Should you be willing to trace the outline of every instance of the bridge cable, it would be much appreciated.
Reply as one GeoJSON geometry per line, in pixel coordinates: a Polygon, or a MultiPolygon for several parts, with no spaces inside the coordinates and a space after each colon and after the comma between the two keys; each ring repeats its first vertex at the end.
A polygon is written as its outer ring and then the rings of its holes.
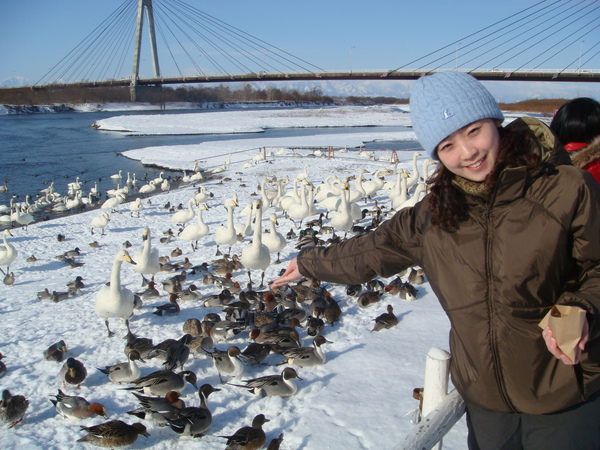
{"type": "MultiPolygon", "coordinates": [[[[470,34],[447,45],[441,48],[436,50],[416,59],[409,62],[395,69],[389,71],[388,74],[398,71],[414,63],[430,56],[442,50],[444,50],[472,37],[497,25],[521,14],[546,2],[548,0],[543,0],[510,16],[494,23],[482,29],[470,34]]],[[[558,0],[554,3],[557,3],[561,0],[558,0]]]]}
{"type": "Polygon", "coordinates": [[[255,36],[249,34],[204,12],[196,9],[185,3],[180,0],[174,0],[174,3],[177,3],[199,15],[201,17],[209,18],[213,23],[218,24],[225,29],[229,29],[234,34],[248,41],[252,42],[275,55],[279,58],[287,61],[292,64],[297,66],[303,70],[313,73],[313,71],[291,60],[288,56],[320,71],[324,71],[321,68],[287,52],[255,36]],[[281,53],[275,53],[274,50],[275,50],[281,53]]]}
{"type": "MultiPolygon", "coordinates": [[[[545,34],[544,36],[515,55],[514,54],[500,63],[499,65],[503,64],[509,60],[525,52],[526,51],[531,49],[540,43],[545,41],[549,37],[545,34]]],[[[525,41],[512,47],[504,52],[500,53],[498,56],[505,54],[509,51],[514,49],[520,45],[522,45],[525,41]]],[[[567,27],[578,21],[581,18],[576,18],[564,26],[567,27]]],[[[556,24],[552,24],[541,31],[541,33],[546,32],[556,24]]],[[[491,59],[479,65],[475,70],[480,67],[488,63],[491,59]]],[[[566,17],[569,18],[576,14],[582,10],[579,10],[566,17]]],[[[600,8],[600,6],[596,8],[595,9],[600,8]]],[[[538,32],[538,37],[540,34],[538,32]]]]}
{"type": "MultiPolygon", "coordinates": [[[[236,47],[232,40],[218,32],[218,27],[226,31],[225,28],[214,21],[208,21],[217,30],[211,31],[208,26],[197,19],[190,19],[199,26],[217,36],[228,44],[232,48],[246,58],[250,60],[254,63],[264,67],[268,67],[274,71],[281,73],[284,72],[280,70],[260,59],[253,56],[251,51],[258,50],[263,56],[267,56],[261,51],[264,50],[268,54],[277,55],[271,50],[267,49],[263,46],[258,45],[247,39],[243,39],[238,36],[237,39],[244,45],[250,48],[251,52],[245,53],[241,51],[241,47],[236,47]]],[[[312,73],[309,69],[301,67],[297,64],[294,64],[304,70],[312,73]]],[[[296,70],[289,66],[284,63],[287,68],[291,70],[296,70]]],[[[247,71],[252,72],[248,67],[247,71]]],[[[195,32],[199,34],[198,31],[195,32]]]]}
{"type": "MultiPolygon", "coordinates": [[[[544,13],[536,17],[531,17],[540,12],[538,11],[511,23],[474,41],[461,47],[461,51],[477,43],[481,44],[466,52],[463,52],[463,55],[467,55],[497,39],[494,35],[504,31],[504,32],[500,37],[508,35],[508,39],[500,43],[496,43],[496,46],[492,50],[500,47],[511,40],[516,38],[531,31],[541,25],[539,24],[531,28],[527,28],[528,25],[535,20],[539,20],[546,15],[551,13],[563,6],[560,2],[558,6],[552,9],[547,10],[551,5],[547,7],[544,13]],[[524,28],[526,30],[516,36],[509,34],[520,28],[524,28]],[[516,24],[521,21],[530,18],[530,19],[519,25],[516,24]],[[514,25],[516,25],[513,29],[509,28],[514,25]],[[486,37],[490,39],[485,41],[486,37]]],[[[445,54],[428,64],[437,62],[446,57],[455,55],[455,51],[453,50],[445,54]]],[[[490,52],[488,50],[473,57],[462,64],[464,65],[490,52]]],[[[430,70],[432,72],[437,70],[447,62],[445,62],[430,70]]],[[[554,18],[563,13],[562,11],[551,18],[554,18]]]]}
{"type": "MultiPolygon", "coordinates": [[[[120,15],[124,9],[131,5],[130,0],[125,0],[122,4],[87,36],[70,52],[64,57],[35,83],[34,82],[33,86],[39,85],[42,81],[46,79],[50,79],[50,75],[55,73],[58,69],[60,67],[74,57],[76,53],[96,32],[104,27],[106,29],[106,24],[112,22],[113,18],[120,15]]],[[[58,78],[54,78],[55,82],[58,78]]],[[[55,77],[55,75],[51,76],[55,77]]]]}

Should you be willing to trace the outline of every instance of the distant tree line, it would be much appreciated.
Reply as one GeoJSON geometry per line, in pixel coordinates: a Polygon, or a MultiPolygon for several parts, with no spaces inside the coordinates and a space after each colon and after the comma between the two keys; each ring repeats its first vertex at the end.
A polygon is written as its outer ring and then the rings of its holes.
{"type": "MultiPolygon", "coordinates": [[[[138,97],[140,101],[154,103],[177,102],[265,102],[269,101],[300,102],[318,102],[327,104],[334,103],[333,98],[323,95],[322,90],[316,87],[306,92],[301,92],[295,89],[283,89],[272,87],[260,89],[246,83],[239,87],[232,88],[223,84],[209,87],[195,86],[179,87],[175,88],[169,87],[139,86],[138,97]]],[[[63,87],[25,87],[0,89],[0,104],[27,105],[43,105],[61,103],[117,103],[130,102],[130,92],[129,87],[100,87],[88,88],[77,86],[67,86],[63,87]]]]}

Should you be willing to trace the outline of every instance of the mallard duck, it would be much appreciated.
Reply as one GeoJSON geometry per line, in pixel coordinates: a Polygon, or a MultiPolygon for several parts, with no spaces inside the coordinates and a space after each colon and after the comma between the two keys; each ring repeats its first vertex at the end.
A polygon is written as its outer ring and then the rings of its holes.
{"type": "Polygon", "coordinates": [[[64,359],[67,349],[65,342],[61,340],[55,343],[50,346],[43,352],[44,358],[49,361],[55,361],[60,362],[64,359]]]}
{"type": "Polygon", "coordinates": [[[82,362],[74,358],[70,357],[63,365],[61,369],[59,374],[60,378],[63,382],[64,387],[68,383],[74,385],[80,386],[87,376],[87,370],[82,362]]]}
{"type": "Polygon", "coordinates": [[[23,395],[12,395],[8,390],[4,390],[2,394],[2,400],[0,404],[0,419],[5,422],[10,423],[9,429],[13,427],[18,423],[22,421],[26,411],[28,410],[29,402],[23,395]]]}
{"type": "Polygon", "coordinates": [[[115,334],[109,329],[109,318],[122,318],[125,322],[129,333],[129,319],[133,316],[134,300],[134,294],[127,288],[121,287],[120,270],[123,262],[128,262],[132,264],[136,264],[132,259],[126,250],[120,250],[115,257],[112,267],[110,285],[102,287],[96,296],[96,300],[95,311],[98,316],[105,319],[105,324],[108,331],[108,336],[111,337],[115,334]]]}
{"type": "Polygon", "coordinates": [[[207,400],[210,394],[221,390],[211,386],[210,384],[204,384],[199,388],[200,407],[187,407],[178,411],[178,418],[174,419],[167,419],[168,423],[175,432],[181,435],[196,437],[201,437],[206,430],[208,430],[212,422],[212,414],[208,406],[207,400]]]}
{"type": "Polygon", "coordinates": [[[227,439],[227,445],[226,450],[233,450],[237,449],[250,450],[254,450],[262,448],[266,442],[266,435],[262,427],[265,423],[269,421],[263,414],[256,415],[252,422],[252,426],[245,426],[237,430],[233,435],[227,436],[219,436],[227,439]]]}
{"type": "Polygon", "coordinates": [[[85,398],[78,396],[70,396],[65,394],[59,389],[55,399],[54,400],[50,400],[55,407],[56,411],[62,416],[67,419],[77,420],[84,419],[97,415],[106,417],[107,414],[104,406],[98,403],[90,403],[85,398]]]}
{"type": "Polygon", "coordinates": [[[135,423],[131,425],[119,420],[114,420],[90,427],[81,426],[81,429],[89,433],[85,436],[81,438],[76,442],[85,442],[100,447],[120,447],[132,445],[137,439],[138,435],[149,436],[144,425],[140,423],[135,423]]]}

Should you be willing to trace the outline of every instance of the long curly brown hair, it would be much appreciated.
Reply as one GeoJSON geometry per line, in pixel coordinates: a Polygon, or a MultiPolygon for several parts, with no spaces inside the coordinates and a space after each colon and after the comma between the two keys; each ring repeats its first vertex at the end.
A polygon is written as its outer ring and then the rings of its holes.
{"type": "MultiPolygon", "coordinates": [[[[465,193],[453,184],[453,180],[456,175],[440,164],[438,168],[429,181],[431,185],[430,199],[429,203],[430,207],[432,224],[438,226],[446,231],[452,232],[458,229],[460,222],[467,220],[468,216],[468,204],[465,197],[465,193]]],[[[535,168],[540,162],[539,153],[530,150],[540,145],[531,132],[525,132],[516,130],[512,131],[499,127],[500,139],[500,147],[495,167],[482,183],[491,188],[496,183],[500,174],[505,168],[525,166],[535,168]]]]}

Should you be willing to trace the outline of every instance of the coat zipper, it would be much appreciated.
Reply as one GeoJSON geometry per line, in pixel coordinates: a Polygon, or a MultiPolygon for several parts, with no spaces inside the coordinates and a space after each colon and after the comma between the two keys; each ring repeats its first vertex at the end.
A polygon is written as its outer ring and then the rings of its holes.
{"type": "Polygon", "coordinates": [[[491,249],[492,249],[492,241],[491,237],[493,233],[490,231],[492,228],[492,220],[491,218],[493,198],[487,207],[486,214],[486,237],[485,242],[486,248],[485,252],[488,293],[488,309],[489,319],[491,352],[494,365],[494,373],[499,390],[502,398],[510,410],[517,412],[509,398],[507,393],[505,384],[501,374],[499,361],[495,321],[495,316],[496,312],[493,285],[491,249]]]}

